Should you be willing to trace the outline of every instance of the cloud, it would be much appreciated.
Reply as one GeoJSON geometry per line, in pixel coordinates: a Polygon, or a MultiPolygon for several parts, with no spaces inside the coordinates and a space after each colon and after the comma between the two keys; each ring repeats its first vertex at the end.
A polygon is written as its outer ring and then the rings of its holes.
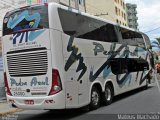
{"type": "Polygon", "coordinates": [[[139,30],[143,32],[147,32],[145,33],[151,38],[149,39],[153,39],[159,37],[160,37],[160,28],[158,29],[156,29],[156,28],[160,27],[160,21],[160,17],[158,13],[160,12],[160,1],[158,0],[151,0],[153,1],[149,0],[125,0],[126,3],[130,3],[137,4],[137,13],[138,11],[137,17],[138,15],[139,30]],[[150,31],[154,29],[155,29],[157,30],[152,31],[150,31]],[[149,31],[151,32],[148,32],[149,31]]]}

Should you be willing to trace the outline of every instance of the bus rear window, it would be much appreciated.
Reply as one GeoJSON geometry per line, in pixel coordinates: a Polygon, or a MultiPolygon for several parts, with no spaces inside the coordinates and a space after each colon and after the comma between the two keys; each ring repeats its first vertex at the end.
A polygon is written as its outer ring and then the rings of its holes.
{"type": "Polygon", "coordinates": [[[49,28],[48,15],[48,7],[44,5],[42,7],[42,5],[40,6],[31,6],[18,9],[7,13],[4,18],[3,25],[3,35],[13,34],[13,33],[24,30],[29,30],[38,29],[49,28]]]}

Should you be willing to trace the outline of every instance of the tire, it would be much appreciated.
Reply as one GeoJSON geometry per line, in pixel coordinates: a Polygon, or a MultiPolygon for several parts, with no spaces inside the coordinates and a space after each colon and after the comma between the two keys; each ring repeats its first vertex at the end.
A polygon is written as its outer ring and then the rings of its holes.
{"type": "Polygon", "coordinates": [[[91,100],[89,105],[89,109],[92,110],[94,110],[100,107],[100,93],[98,89],[94,86],[91,91],[91,99],[90,97],[91,100]]]}
{"type": "Polygon", "coordinates": [[[111,104],[112,103],[114,94],[113,89],[110,85],[106,84],[105,91],[102,96],[102,104],[107,105],[111,104]]]}

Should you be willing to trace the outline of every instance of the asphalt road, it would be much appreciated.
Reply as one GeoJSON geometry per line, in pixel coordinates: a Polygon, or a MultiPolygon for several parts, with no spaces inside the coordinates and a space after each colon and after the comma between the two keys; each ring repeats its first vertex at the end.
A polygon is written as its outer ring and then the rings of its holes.
{"type": "MultiPolygon", "coordinates": [[[[86,120],[90,119],[95,120],[100,119],[98,120],[107,119],[111,120],[114,119],[114,120],[119,119],[118,116],[118,115],[131,114],[158,114],[160,119],[160,93],[157,86],[156,85],[151,85],[147,90],[141,89],[136,90],[120,95],[116,97],[115,98],[112,104],[108,106],[102,106],[98,109],[93,111],[75,110],[63,110],[57,111],[37,110],[27,110],[20,113],[18,113],[18,120],[31,120],[29,119],[38,120],[45,120],[43,119],[50,120],[64,119],[79,120],[86,120]]],[[[130,117],[134,117],[136,116],[132,116],[130,117]]]]}

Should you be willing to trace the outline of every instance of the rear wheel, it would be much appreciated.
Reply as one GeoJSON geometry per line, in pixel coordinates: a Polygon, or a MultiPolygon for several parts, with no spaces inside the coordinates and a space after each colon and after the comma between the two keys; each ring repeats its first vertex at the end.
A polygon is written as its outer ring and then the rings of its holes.
{"type": "Polygon", "coordinates": [[[89,106],[90,110],[93,110],[99,108],[100,104],[100,94],[99,90],[95,87],[93,87],[91,93],[91,101],[89,106]]]}
{"type": "Polygon", "coordinates": [[[113,89],[110,85],[106,84],[105,91],[103,94],[102,99],[102,101],[104,105],[108,105],[112,103],[113,97],[114,96],[113,89]]]}

